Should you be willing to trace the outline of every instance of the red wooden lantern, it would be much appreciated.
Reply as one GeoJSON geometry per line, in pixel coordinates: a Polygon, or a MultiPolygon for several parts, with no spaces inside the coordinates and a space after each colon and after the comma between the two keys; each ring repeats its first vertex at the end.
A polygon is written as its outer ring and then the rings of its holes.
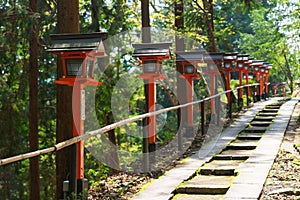
{"type": "Polygon", "coordinates": [[[257,98],[260,99],[263,93],[263,79],[260,68],[261,68],[264,62],[263,60],[254,60],[251,65],[253,73],[256,75],[256,79],[260,84],[259,94],[257,91],[257,98]]]}
{"type": "MultiPolygon", "coordinates": [[[[204,55],[204,62],[208,64],[207,65],[204,69],[203,67],[202,70],[204,74],[208,74],[210,77],[210,92],[211,96],[215,95],[217,86],[216,80],[216,76],[220,73],[218,67],[219,65],[220,69],[222,64],[223,64],[223,57],[224,53],[209,52],[204,55]]],[[[215,100],[213,99],[210,100],[211,113],[214,114],[215,114],[215,100]]]]}
{"type": "Polygon", "coordinates": [[[92,85],[96,86],[101,84],[96,80],[94,80],[94,74],[95,62],[97,58],[106,56],[103,45],[102,40],[107,37],[107,33],[89,33],[87,34],[63,34],[51,35],[52,43],[51,47],[48,50],[48,52],[61,56],[61,66],[63,69],[63,75],[55,81],[56,84],[69,85],[74,85],[75,81],[79,81],[86,85],[92,85]]]}
{"type": "MultiPolygon", "coordinates": [[[[48,50],[48,52],[61,56],[61,65],[57,66],[62,68],[63,73],[55,82],[56,84],[73,86],[73,97],[72,101],[73,113],[73,138],[84,134],[85,106],[85,93],[84,86],[99,86],[101,83],[94,79],[95,62],[97,58],[106,56],[102,40],[107,37],[107,33],[93,33],[91,34],[65,34],[51,35],[52,43],[51,47],[48,50]]],[[[82,192],[87,184],[87,180],[84,176],[84,142],[79,140],[72,149],[70,177],[65,183],[72,185],[70,193],[77,192],[78,194],[82,192]],[[74,188],[76,184],[78,188],[74,188]]]]}
{"type": "MultiPolygon", "coordinates": [[[[230,90],[230,82],[231,78],[230,74],[231,72],[236,70],[237,54],[239,54],[235,52],[233,53],[225,53],[223,59],[224,59],[224,63],[223,66],[222,71],[226,73],[226,90],[230,90]]],[[[231,101],[230,96],[230,93],[227,93],[228,105],[231,101]]]]}
{"type": "MultiPolygon", "coordinates": [[[[147,80],[148,94],[146,94],[148,97],[148,103],[147,101],[148,108],[148,112],[156,112],[155,103],[156,98],[155,79],[163,79],[167,77],[163,74],[162,63],[163,61],[171,58],[169,49],[172,43],[142,43],[140,44],[132,44],[134,50],[133,57],[139,58],[142,62],[142,73],[139,77],[147,80]]],[[[149,151],[155,151],[156,133],[156,116],[149,117],[148,131],[149,151]]]]}
{"type": "MultiPolygon", "coordinates": [[[[237,69],[239,73],[239,86],[242,86],[243,73],[245,72],[245,67],[247,67],[246,63],[247,63],[249,55],[247,54],[242,54],[237,56],[237,69]]],[[[242,96],[242,90],[240,89],[238,94],[240,99],[244,98],[242,96]]]]}
{"type": "MultiPolygon", "coordinates": [[[[180,63],[182,67],[180,73],[181,73],[183,78],[184,78],[188,81],[188,85],[186,89],[188,103],[189,103],[193,101],[193,78],[201,78],[203,77],[198,74],[197,66],[199,63],[203,63],[203,52],[199,52],[193,51],[195,52],[177,52],[176,55],[176,62],[180,63]]],[[[188,125],[189,127],[193,127],[193,106],[191,105],[189,106],[188,107],[188,125]]]]}

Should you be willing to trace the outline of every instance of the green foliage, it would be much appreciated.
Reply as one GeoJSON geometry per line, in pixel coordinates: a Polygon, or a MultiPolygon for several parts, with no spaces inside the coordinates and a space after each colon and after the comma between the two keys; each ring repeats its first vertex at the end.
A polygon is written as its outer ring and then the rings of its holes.
{"type": "MultiPolygon", "coordinates": [[[[56,87],[53,82],[56,77],[56,59],[44,50],[50,43],[49,34],[56,33],[56,3],[52,1],[39,1],[39,13],[32,13],[28,8],[29,0],[10,1],[6,0],[0,2],[0,34],[4,37],[0,37],[0,124],[0,159],[29,151],[28,136],[28,96],[29,88],[28,84],[29,48],[29,31],[34,19],[38,19],[39,33],[39,149],[45,148],[55,144],[56,121],[56,87]]],[[[299,79],[300,73],[300,49],[299,45],[300,3],[296,1],[281,0],[260,2],[255,0],[238,1],[218,0],[214,2],[214,33],[219,51],[236,51],[249,53],[257,59],[263,59],[273,64],[273,68],[269,79],[271,83],[299,79]]],[[[110,36],[129,30],[133,30],[140,26],[141,16],[139,1],[114,0],[110,1],[102,0],[98,1],[80,0],[80,24],[81,32],[91,32],[98,28],[102,31],[107,31],[110,36]],[[98,3],[97,16],[99,27],[96,27],[97,23],[92,23],[92,10],[98,3]]],[[[123,77],[127,78],[128,73],[134,64],[119,57],[103,72],[103,76],[98,77],[104,83],[96,92],[96,113],[98,118],[97,125],[102,127],[114,122],[111,107],[113,90],[118,81],[123,77]]],[[[0,168],[0,177],[4,179],[0,195],[0,199],[28,199],[29,184],[28,175],[28,160],[15,163],[0,168]]],[[[207,47],[209,39],[206,32],[207,25],[204,16],[206,11],[200,10],[192,0],[185,1],[184,19],[184,34],[207,47]]],[[[47,154],[40,157],[41,199],[55,199],[55,154],[47,154]]],[[[162,28],[174,28],[174,0],[162,1],[151,1],[151,25],[162,28]]],[[[140,122],[136,122],[115,130],[117,137],[118,147],[133,152],[141,152],[140,122]]],[[[177,125],[177,116],[175,111],[158,117],[158,127],[159,131],[157,135],[159,145],[164,145],[175,136],[177,125]]],[[[92,186],[98,180],[106,177],[109,173],[108,167],[94,158],[91,153],[86,152],[85,166],[86,174],[92,186]]],[[[137,115],[145,112],[145,100],[143,86],[131,94],[128,107],[128,113],[120,116],[124,118],[137,115]]],[[[164,108],[169,107],[176,104],[176,99],[170,88],[158,83],[157,88],[157,104],[164,108]]],[[[194,80],[194,90],[198,100],[207,95],[203,80],[194,80]]],[[[130,88],[135,84],[140,84],[128,78],[125,84],[130,88]]],[[[239,84],[232,80],[231,87],[235,87],[239,84]]],[[[226,103],[226,96],[222,95],[221,100],[226,103]]],[[[170,62],[168,68],[172,69],[174,63],[170,62]]],[[[125,162],[132,161],[132,158],[126,158],[125,162]]],[[[120,102],[124,100],[120,94],[120,102]]],[[[170,78],[169,82],[176,82],[170,78]]],[[[252,79],[249,83],[256,82],[252,79]]],[[[202,5],[202,1],[196,1],[202,5]]],[[[121,92],[132,92],[125,90],[121,92]]]]}

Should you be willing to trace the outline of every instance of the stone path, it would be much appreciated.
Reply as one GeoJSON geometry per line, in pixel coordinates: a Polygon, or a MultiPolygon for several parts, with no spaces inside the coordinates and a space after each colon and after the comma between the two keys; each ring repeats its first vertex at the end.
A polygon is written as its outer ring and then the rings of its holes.
{"type": "Polygon", "coordinates": [[[198,153],[168,172],[132,199],[139,199],[143,200],[148,199],[175,199],[179,200],[200,199],[257,199],[259,196],[266,177],[277,153],[284,133],[290,118],[291,113],[298,99],[293,99],[282,105],[279,111],[277,105],[266,107],[265,106],[273,104],[277,98],[257,104],[251,108],[242,116],[213,140],[205,144],[198,153]]]}

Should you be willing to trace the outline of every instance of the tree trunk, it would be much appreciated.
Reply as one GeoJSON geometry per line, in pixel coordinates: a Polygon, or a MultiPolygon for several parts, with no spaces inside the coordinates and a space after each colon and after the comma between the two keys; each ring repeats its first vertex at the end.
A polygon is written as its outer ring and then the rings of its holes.
{"type": "MultiPolygon", "coordinates": [[[[72,87],[67,86],[57,85],[57,110],[56,139],[56,143],[64,141],[73,137],[73,127],[72,104],[72,87]]],[[[58,33],[79,33],[79,0],[58,0],[57,3],[58,14],[57,15],[57,22],[58,33]]],[[[66,148],[61,150],[56,153],[56,185],[57,199],[63,199],[63,192],[62,188],[63,184],[63,181],[67,179],[70,174],[70,148],[66,148]]],[[[57,68],[57,78],[62,77],[63,73],[61,63],[58,57],[57,68]]]]}
{"type": "MultiPolygon", "coordinates": [[[[187,103],[187,95],[186,90],[187,92],[186,86],[187,88],[186,80],[182,78],[181,79],[182,68],[181,63],[177,62],[176,63],[176,68],[177,74],[176,72],[177,88],[177,94],[178,104],[183,104],[187,103]]],[[[180,1],[175,1],[174,8],[175,8],[174,12],[175,16],[175,26],[176,30],[178,33],[182,33],[184,28],[184,19],[183,15],[184,9],[184,5],[183,0],[178,0],[180,1]]],[[[186,108],[182,108],[177,110],[178,120],[178,127],[179,129],[181,125],[184,127],[187,123],[187,110],[186,108]]],[[[175,41],[176,45],[176,51],[185,51],[185,43],[184,38],[180,37],[180,35],[176,35],[175,41]]]]}
{"type": "MultiPolygon", "coordinates": [[[[29,79],[29,84],[30,88],[29,95],[29,133],[30,151],[38,150],[38,26],[37,21],[32,14],[32,24],[30,32],[31,32],[30,37],[30,55],[29,62],[30,60],[29,79]]],[[[39,157],[30,158],[30,200],[36,200],[40,199],[40,192],[39,169],[39,157]]],[[[38,8],[37,0],[30,0],[30,9],[33,14],[37,12],[38,8]]]]}
{"type": "Polygon", "coordinates": [[[91,10],[92,26],[92,30],[96,32],[98,32],[100,30],[99,17],[100,1],[98,0],[91,0],[91,10]]]}
{"type": "Polygon", "coordinates": [[[208,50],[211,52],[217,52],[217,49],[215,41],[214,32],[213,11],[213,1],[211,0],[202,0],[203,2],[205,13],[207,31],[209,42],[209,46],[208,50]]]}
{"type": "Polygon", "coordinates": [[[287,76],[289,79],[290,84],[289,84],[291,92],[291,96],[293,93],[293,78],[290,67],[289,62],[287,58],[287,56],[285,52],[286,51],[283,51],[283,55],[285,60],[285,64],[287,69],[287,76]]]}
{"type": "Polygon", "coordinates": [[[142,18],[142,42],[145,43],[150,43],[151,41],[150,27],[150,23],[149,6],[149,0],[141,0],[141,4],[142,18]]]}
{"type": "Polygon", "coordinates": [[[115,173],[119,172],[119,159],[117,151],[117,144],[116,140],[115,129],[108,131],[108,137],[110,141],[113,145],[113,146],[110,150],[110,157],[107,159],[111,159],[109,163],[110,163],[111,167],[110,165],[110,172],[111,176],[113,174],[117,174],[115,173]]]}

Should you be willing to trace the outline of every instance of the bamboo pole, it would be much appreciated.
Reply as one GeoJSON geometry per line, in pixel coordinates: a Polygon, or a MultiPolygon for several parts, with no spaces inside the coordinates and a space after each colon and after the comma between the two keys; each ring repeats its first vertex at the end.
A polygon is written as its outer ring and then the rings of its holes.
{"type": "Polygon", "coordinates": [[[184,107],[187,107],[191,105],[198,104],[205,101],[215,98],[241,88],[255,86],[260,84],[256,83],[255,84],[251,84],[240,86],[230,90],[227,90],[209,97],[204,98],[204,99],[192,102],[163,109],[153,112],[147,113],[130,118],[117,122],[96,130],[88,132],[86,134],[72,138],[68,140],[61,142],[57,144],[52,147],[23,154],[7,158],[1,159],[0,160],[0,166],[4,165],[29,158],[60,150],[67,147],[80,141],[85,140],[103,133],[105,133],[111,130],[136,121],[153,116],[157,115],[184,107]]]}

